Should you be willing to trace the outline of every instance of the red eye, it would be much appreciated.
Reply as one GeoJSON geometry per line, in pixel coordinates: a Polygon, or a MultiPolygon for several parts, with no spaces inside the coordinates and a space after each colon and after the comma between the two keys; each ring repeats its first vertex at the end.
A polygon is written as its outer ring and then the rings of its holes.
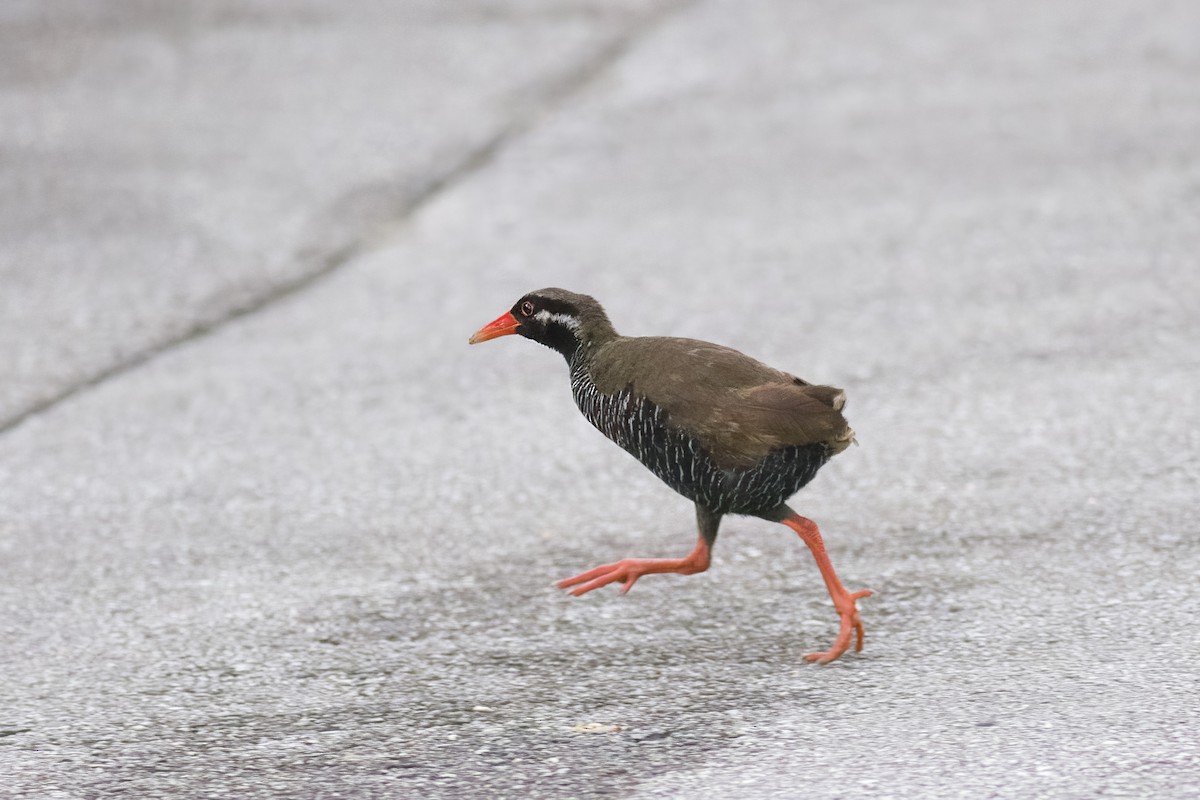
{"type": "Polygon", "coordinates": [[[529,317],[533,315],[534,311],[534,307],[533,303],[529,301],[526,301],[521,304],[520,310],[523,316],[529,317]]]}

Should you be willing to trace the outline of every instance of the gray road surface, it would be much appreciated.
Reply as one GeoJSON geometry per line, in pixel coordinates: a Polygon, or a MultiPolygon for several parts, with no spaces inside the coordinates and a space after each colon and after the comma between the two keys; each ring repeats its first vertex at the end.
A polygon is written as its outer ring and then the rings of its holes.
{"type": "Polygon", "coordinates": [[[0,6],[0,276],[5,284],[0,300],[0,426],[169,345],[264,305],[353,259],[432,192],[468,171],[603,66],[670,3],[665,0],[570,0],[561,3],[410,0],[395,4],[290,0],[270,4],[220,0],[173,0],[169,3],[14,0],[0,6]]]}
{"type": "MultiPolygon", "coordinates": [[[[444,20],[437,4],[327,10],[234,17],[208,90],[221,97],[221,70],[240,59],[259,65],[262,83],[245,119],[218,104],[162,147],[175,153],[220,151],[244,124],[262,139],[218,189],[134,136],[116,154],[82,130],[123,92],[90,73],[104,53],[137,74],[140,47],[181,64],[211,20],[198,11],[180,16],[158,42],[131,3],[104,26],[110,45],[62,53],[74,40],[49,35],[38,57],[63,72],[41,81],[5,46],[0,116],[27,121],[29,141],[75,154],[35,165],[1,146],[25,180],[69,187],[72,171],[144,175],[126,187],[95,178],[100,204],[147,206],[188,184],[216,236],[244,242],[223,261],[196,254],[159,273],[158,247],[184,246],[174,223],[140,211],[121,221],[122,272],[36,259],[43,236],[86,254],[111,226],[74,193],[3,205],[5,285],[24,295],[4,319],[7,427],[0,439],[0,797],[579,797],[1194,797],[1200,794],[1199,494],[1200,435],[1200,8],[1191,3],[845,4],[706,1],[678,7],[573,3],[475,4],[471,23],[444,20]],[[629,595],[560,596],[551,581],[623,555],[683,555],[695,540],[690,507],[586,425],[573,407],[559,356],[517,338],[467,348],[465,338],[527,290],[552,284],[595,294],[623,333],[692,335],[729,344],[808,378],[846,387],[861,446],[841,454],[793,504],[821,524],[844,582],[877,590],[862,605],[868,648],[824,668],[799,658],[832,638],[837,622],[809,555],[786,529],[757,520],[729,519],[708,574],[644,578],[629,595]],[[318,132],[295,121],[310,77],[276,53],[319,35],[345,39],[325,52],[328,86],[360,76],[318,132]],[[459,96],[441,70],[393,74],[373,47],[391,26],[480,78],[459,96]],[[342,253],[320,279],[287,289],[312,268],[294,249],[325,226],[342,253]],[[435,159],[390,139],[407,116],[423,118],[447,148],[435,159]],[[337,159],[293,184],[252,174],[290,174],[288,151],[337,159]],[[361,189],[404,200],[340,218],[328,210],[361,189]],[[79,129],[55,124],[54,92],[80,93],[79,129]],[[280,204],[237,215],[221,203],[273,191],[280,204]],[[229,286],[255,286],[256,310],[222,300],[229,286]],[[156,293],[160,280],[198,287],[183,300],[156,293]],[[122,328],[88,336],[97,319],[122,328]]],[[[169,128],[173,102],[148,99],[145,124],[169,128]]]]}

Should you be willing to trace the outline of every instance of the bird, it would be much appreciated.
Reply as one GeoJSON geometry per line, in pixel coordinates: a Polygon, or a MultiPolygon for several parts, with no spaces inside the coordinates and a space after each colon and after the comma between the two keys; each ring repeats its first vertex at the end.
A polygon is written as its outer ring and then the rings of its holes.
{"type": "Polygon", "coordinates": [[[567,362],[573,399],[586,420],[669,486],[694,503],[699,534],[695,548],[684,558],[628,558],[594,568],[556,583],[576,597],[618,581],[624,594],[644,575],[671,573],[690,575],[707,571],[720,523],[725,515],[744,515],[781,523],[796,532],[812,553],[840,620],[837,638],[827,650],[805,654],[804,660],[826,664],[845,654],[854,635],[856,651],[862,651],[864,631],[856,601],[871,595],[871,590],[847,591],[834,571],[817,524],[788,507],[788,499],[813,479],[823,465],[857,439],[842,413],[846,398],[843,389],[812,383],[766,365],[734,349],[695,339],[659,336],[629,337],[618,335],[603,307],[592,297],[555,287],[525,293],[508,311],[470,336],[469,345],[517,334],[559,352],[567,362]]]}

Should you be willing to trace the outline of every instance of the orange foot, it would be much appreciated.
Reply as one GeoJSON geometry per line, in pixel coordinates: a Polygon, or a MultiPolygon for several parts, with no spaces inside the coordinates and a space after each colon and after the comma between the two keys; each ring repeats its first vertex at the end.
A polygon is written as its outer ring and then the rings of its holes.
{"type": "Polygon", "coordinates": [[[600,566],[569,578],[558,581],[555,585],[561,589],[576,587],[569,592],[575,596],[579,596],[592,590],[617,581],[623,581],[622,593],[628,592],[631,587],[644,572],[638,569],[638,559],[624,559],[618,562],[600,566]]]}
{"type": "Polygon", "coordinates": [[[807,654],[803,657],[806,661],[824,664],[834,661],[846,652],[849,647],[852,628],[856,635],[855,652],[861,651],[863,647],[864,628],[856,604],[857,599],[871,596],[872,590],[860,590],[853,593],[847,593],[833,600],[840,616],[840,631],[835,641],[828,651],[807,654]]]}
{"type": "Polygon", "coordinates": [[[628,592],[639,578],[646,574],[663,573],[694,574],[705,569],[708,564],[701,565],[691,558],[683,559],[624,559],[618,562],[600,566],[575,576],[557,582],[556,586],[561,589],[573,588],[570,593],[576,597],[613,582],[621,581],[623,584],[620,590],[622,594],[628,592]]]}
{"type": "Polygon", "coordinates": [[[570,593],[576,597],[595,589],[616,581],[622,581],[621,593],[626,593],[642,575],[660,573],[673,573],[689,575],[705,571],[710,564],[710,548],[702,536],[692,554],[680,559],[626,559],[610,564],[603,565],[575,576],[557,582],[556,586],[561,589],[573,588],[570,593]]]}

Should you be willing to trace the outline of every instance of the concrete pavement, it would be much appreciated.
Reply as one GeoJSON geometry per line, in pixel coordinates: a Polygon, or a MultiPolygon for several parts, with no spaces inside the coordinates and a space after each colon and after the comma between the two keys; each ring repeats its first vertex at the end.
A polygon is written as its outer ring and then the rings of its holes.
{"type": "Polygon", "coordinates": [[[432,2],[329,4],[295,0],[255,9],[243,3],[185,1],[166,4],[8,3],[0,11],[1,89],[0,264],[6,287],[0,299],[0,427],[222,321],[254,310],[340,266],[427,195],[487,158],[494,148],[572,90],[672,3],[659,0],[547,3],[432,2]]]}
{"type": "MultiPolygon", "coordinates": [[[[649,24],[622,17],[628,48],[505,140],[488,159],[360,243],[322,279],[72,394],[0,435],[1,636],[0,791],[15,797],[997,797],[1194,796],[1200,784],[1200,660],[1197,522],[1200,299],[1199,14],[1187,3],[818,5],[702,1],[649,24]],[[693,541],[691,509],[578,417],[558,356],[522,340],[466,347],[465,338],[528,289],[555,284],[597,295],[623,333],[692,335],[732,345],[805,377],[846,387],[861,445],[838,457],[794,504],[821,524],[844,582],[877,590],[862,606],[868,648],[824,669],[799,660],[834,635],[834,617],[809,556],[782,527],[730,519],[706,575],[643,579],[630,594],[562,598],[549,582],[618,556],[683,554],[693,541]]],[[[548,3],[496,33],[506,49],[528,47],[526,24],[576,16],[548,3]]],[[[498,57],[493,85],[521,83],[498,57]]],[[[146,302],[147,311],[174,325],[171,304],[146,302]]],[[[596,54],[564,46],[562,64],[596,54]]],[[[13,268],[32,287],[45,273],[13,268]]]]}

